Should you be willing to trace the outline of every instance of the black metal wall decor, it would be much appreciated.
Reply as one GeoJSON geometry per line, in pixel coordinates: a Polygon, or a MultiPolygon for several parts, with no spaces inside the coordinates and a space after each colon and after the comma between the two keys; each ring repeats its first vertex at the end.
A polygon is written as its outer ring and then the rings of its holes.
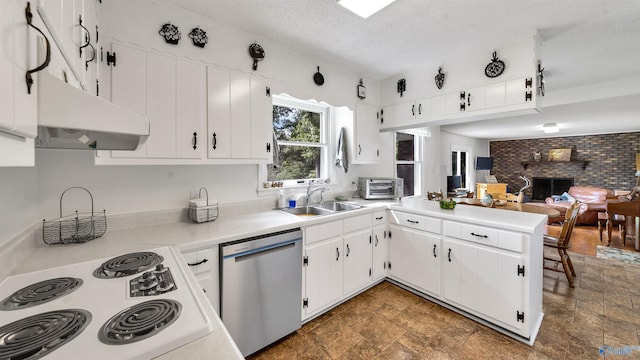
{"type": "Polygon", "coordinates": [[[403,96],[403,92],[406,91],[406,81],[403,77],[403,79],[398,80],[397,85],[397,91],[400,95],[401,97],[403,96]]]}
{"type": "Polygon", "coordinates": [[[208,38],[205,31],[197,27],[193,28],[189,34],[189,38],[191,38],[194,45],[198,47],[204,48],[205,44],[208,42],[208,38]]]}
{"type": "Polygon", "coordinates": [[[494,78],[499,76],[504,72],[505,68],[505,64],[502,60],[498,59],[496,50],[495,52],[494,50],[492,60],[485,68],[485,75],[490,78],[494,78]]]}
{"type": "Polygon", "coordinates": [[[313,79],[315,84],[319,86],[322,86],[324,83],[324,77],[321,72],[320,74],[319,66],[317,66],[317,72],[314,74],[313,79]]]}
{"type": "Polygon", "coordinates": [[[253,64],[252,70],[256,71],[258,66],[258,61],[262,61],[264,59],[265,55],[264,49],[259,44],[255,43],[254,43],[249,46],[249,52],[250,56],[254,59],[253,64]]]}
{"type": "Polygon", "coordinates": [[[366,89],[363,84],[363,80],[361,78],[359,84],[357,87],[357,96],[361,99],[365,99],[366,97],[366,89]]]}
{"type": "Polygon", "coordinates": [[[181,37],[181,34],[177,26],[167,23],[162,26],[159,32],[160,35],[164,37],[166,42],[170,44],[178,44],[179,41],[181,37]]]}
{"type": "Polygon", "coordinates": [[[438,69],[438,73],[435,77],[435,83],[438,89],[442,89],[445,79],[445,74],[441,72],[442,68],[440,66],[438,69]]]}

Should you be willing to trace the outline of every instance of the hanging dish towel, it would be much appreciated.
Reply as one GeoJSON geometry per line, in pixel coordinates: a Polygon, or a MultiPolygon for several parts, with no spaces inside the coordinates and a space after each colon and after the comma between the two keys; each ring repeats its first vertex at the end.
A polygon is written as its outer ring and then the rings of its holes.
{"type": "Polygon", "coordinates": [[[338,167],[342,167],[347,174],[348,168],[348,157],[346,144],[346,140],[345,129],[341,128],[337,144],[335,164],[338,167]]]}
{"type": "Polygon", "coordinates": [[[277,138],[275,131],[272,131],[273,141],[273,155],[272,164],[274,168],[278,168],[281,166],[280,159],[280,151],[277,138]]]}

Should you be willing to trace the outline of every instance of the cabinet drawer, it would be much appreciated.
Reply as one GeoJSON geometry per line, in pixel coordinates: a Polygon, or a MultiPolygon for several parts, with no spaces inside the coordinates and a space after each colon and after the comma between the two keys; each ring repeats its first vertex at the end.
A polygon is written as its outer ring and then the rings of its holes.
{"type": "Polygon", "coordinates": [[[495,247],[517,252],[522,252],[523,246],[523,241],[527,239],[526,235],[519,233],[495,229],[487,227],[449,221],[445,221],[444,226],[444,233],[446,236],[495,247]]]}
{"type": "Polygon", "coordinates": [[[381,212],[376,212],[372,214],[372,218],[373,224],[374,225],[386,224],[387,212],[388,211],[379,211],[381,212]]]}
{"type": "Polygon", "coordinates": [[[343,220],[316,225],[306,227],[304,231],[305,241],[306,245],[326,239],[342,236],[343,228],[343,220]]]}
{"type": "Polygon", "coordinates": [[[399,225],[404,226],[418,230],[426,231],[438,234],[442,234],[442,220],[414,214],[393,211],[391,218],[391,222],[399,225]]]}
{"type": "Polygon", "coordinates": [[[369,228],[372,226],[372,219],[371,214],[365,214],[344,219],[343,229],[344,233],[346,233],[362,229],[369,228]]]}
{"type": "Polygon", "coordinates": [[[184,257],[189,268],[194,274],[198,274],[206,272],[211,271],[214,263],[217,259],[212,258],[213,255],[210,249],[203,249],[183,254],[183,258],[184,257]]]}

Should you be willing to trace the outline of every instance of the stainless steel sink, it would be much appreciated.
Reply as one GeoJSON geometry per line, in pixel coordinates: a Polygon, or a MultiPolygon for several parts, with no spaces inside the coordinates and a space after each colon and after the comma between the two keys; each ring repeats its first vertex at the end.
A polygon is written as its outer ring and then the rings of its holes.
{"type": "Polygon", "coordinates": [[[300,216],[312,216],[327,215],[335,213],[330,210],[318,207],[312,206],[304,206],[300,207],[292,208],[276,209],[289,214],[300,216]]]}
{"type": "Polygon", "coordinates": [[[321,203],[305,206],[293,208],[274,209],[279,211],[298,216],[318,216],[327,215],[347,211],[359,209],[364,206],[358,204],[345,202],[331,201],[326,201],[321,203]]]}
{"type": "Polygon", "coordinates": [[[335,212],[339,212],[359,209],[364,206],[358,204],[346,202],[332,201],[325,201],[314,205],[313,206],[321,208],[330,210],[335,212]]]}

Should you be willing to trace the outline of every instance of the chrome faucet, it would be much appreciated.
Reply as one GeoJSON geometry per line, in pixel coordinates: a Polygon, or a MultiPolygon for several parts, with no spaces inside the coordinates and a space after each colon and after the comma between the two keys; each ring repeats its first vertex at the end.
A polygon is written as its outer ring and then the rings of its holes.
{"type": "Polygon", "coordinates": [[[324,202],[323,201],[323,195],[324,191],[329,190],[328,188],[324,187],[319,187],[312,190],[312,188],[313,184],[311,183],[307,186],[306,193],[306,204],[307,206],[311,205],[311,195],[315,193],[316,192],[320,191],[320,203],[324,202]]]}

